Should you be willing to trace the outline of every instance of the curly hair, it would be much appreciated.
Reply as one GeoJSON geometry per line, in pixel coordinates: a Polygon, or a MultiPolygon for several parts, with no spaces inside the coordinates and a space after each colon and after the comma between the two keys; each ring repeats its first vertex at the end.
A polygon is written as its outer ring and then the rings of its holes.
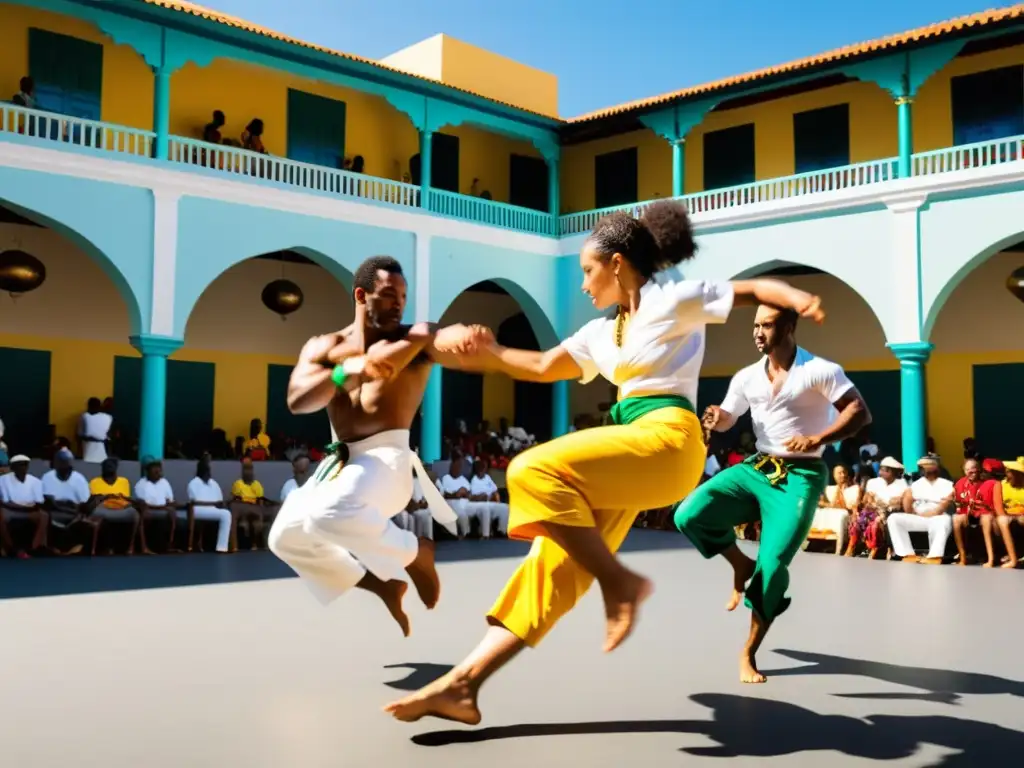
{"type": "Polygon", "coordinates": [[[375,256],[367,259],[359,265],[354,274],[353,289],[361,288],[368,293],[374,293],[378,277],[378,272],[383,271],[390,274],[404,275],[401,264],[395,258],[388,256],[375,256]]]}
{"type": "Polygon", "coordinates": [[[664,200],[649,204],[639,219],[626,212],[617,211],[602,217],[596,224],[587,241],[601,254],[609,258],[615,253],[620,253],[644,278],[650,278],[656,273],[693,258],[697,251],[690,222],[685,206],[673,200],[664,200]]]}

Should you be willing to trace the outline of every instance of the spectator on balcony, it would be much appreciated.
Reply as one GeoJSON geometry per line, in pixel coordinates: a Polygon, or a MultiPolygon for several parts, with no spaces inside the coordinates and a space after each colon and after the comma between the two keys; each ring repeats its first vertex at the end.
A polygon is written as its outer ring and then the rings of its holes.
{"type": "Polygon", "coordinates": [[[291,462],[292,464],[293,476],[286,481],[283,485],[280,492],[280,500],[282,504],[289,494],[301,487],[307,480],[310,463],[308,456],[303,453],[300,453],[295,455],[291,462]]]}
{"type": "Polygon", "coordinates": [[[246,127],[241,136],[242,148],[254,152],[261,154],[269,154],[265,148],[262,140],[262,136],[264,132],[264,124],[262,120],[258,118],[254,118],[246,127]]]}
{"type": "Polygon", "coordinates": [[[88,521],[93,527],[92,554],[95,555],[99,532],[104,523],[131,524],[130,538],[126,554],[133,555],[136,537],[140,539],[141,550],[143,554],[153,554],[147,544],[143,522],[142,505],[133,500],[128,479],[118,475],[118,461],[109,457],[102,462],[100,476],[93,478],[89,485],[90,496],[88,521]]]}
{"type": "MultiPolygon", "coordinates": [[[[91,497],[89,484],[85,477],[73,468],[71,450],[61,449],[54,457],[52,468],[44,474],[41,480],[44,500],[44,507],[50,516],[51,523],[60,528],[67,528],[84,518],[88,511],[87,504],[91,497]]],[[[72,554],[83,550],[79,543],[63,554],[72,554]]]]}
{"type": "Polygon", "coordinates": [[[107,457],[106,446],[113,420],[111,414],[103,411],[101,400],[95,396],[88,399],[87,410],[80,416],[77,436],[80,443],[82,459],[88,463],[102,463],[107,457]]]}
{"type": "Polygon", "coordinates": [[[888,516],[888,530],[894,553],[906,562],[925,562],[931,564],[941,564],[953,526],[950,513],[953,505],[954,486],[951,481],[940,476],[941,462],[937,455],[929,454],[917,461],[921,477],[913,482],[903,495],[902,511],[888,516]],[[929,551],[927,557],[923,559],[916,555],[910,537],[913,532],[927,532],[929,541],[929,551]]]}
{"type": "Polygon", "coordinates": [[[34,90],[34,79],[29,76],[25,76],[20,79],[19,86],[19,92],[13,96],[12,101],[15,105],[28,109],[33,109],[37,108],[34,90]]]}
{"type": "Polygon", "coordinates": [[[998,528],[1008,555],[1003,567],[1008,568],[1015,568],[1018,563],[1017,551],[1014,539],[1015,530],[1019,533],[1024,527],[1024,455],[1013,461],[1004,462],[1005,477],[1001,483],[1001,492],[1003,508],[1003,514],[997,518],[998,528]]]}
{"type": "Polygon", "coordinates": [[[490,538],[492,531],[492,524],[496,526],[498,533],[503,536],[507,535],[509,515],[509,505],[501,502],[499,490],[496,484],[487,471],[487,465],[482,461],[478,460],[473,463],[473,475],[470,481],[470,501],[485,504],[489,507],[485,525],[481,529],[483,538],[490,538]]]}
{"type": "Polygon", "coordinates": [[[221,132],[221,127],[222,129],[227,121],[223,112],[219,110],[215,110],[212,115],[212,121],[208,123],[204,126],[202,137],[203,141],[214,144],[221,144],[223,139],[221,132]]]}
{"type": "Polygon", "coordinates": [[[863,541],[872,559],[876,558],[887,550],[886,541],[886,522],[888,515],[902,510],[902,499],[909,486],[903,477],[904,469],[903,465],[893,457],[889,456],[880,461],[879,476],[867,480],[864,487],[860,513],[850,526],[849,539],[846,556],[853,556],[859,543],[863,541]]]}
{"type": "Polygon", "coordinates": [[[244,456],[246,456],[254,461],[260,461],[267,460],[270,455],[270,448],[271,442],[269,437],[264,430],[262,421],[258,418],[253,418],[250,423],[249,434],[249,438],[244,447],[244,456]]]}
{"type": "Polygon", "coordinates": [[[14,522],[31,522],[34,528],[31,550],[34,553],[44,552],[46,548],[49,522],[49,516],[43,508],[44,500],[42,484],[38,478],[28,474],[30,460],[28,456],[19,454],[10,459],[10,472],[0,476],[0,547],[5,555],[13,553],[20,559],[29,559],[29,554],[15,546],[9,530],[9,523],[14,522]]]}
{"type": "Polygon", "coordinates": [[[252,460],[244,457],[241,462],[241,477],[235,481],[231,489],[232,499],[230,508],[232,517],[233,539],[237,544],[237,533],[239,526],[247,527],[250,535],[250,549],[254,551],[258,549],[266,527],[265,522],[267,517],[272,518],[276,510],[268,503],[261,483],[256,479],[252,460]]]}
{"type": "MultiPolygon", "coordinates": [[[[188,545],[191,552],[194,541],[195,522],[218,522],[218,529],[216,551],[222,553],[237,550],[237,526],[233,525],[232,514],[225,504],[222,490],[216,480],[212,478],[210,461],[205,457],[197,462],[196,476],[189,482],[187,490],[189,503],[184,515],[188,525],[188,545]]],[[[195,546],[197,551],[202,551],[202,537],[195,546]]]]}
{"type": "Polygon", "coordinates": [[[352,162],[350,170],[353,173],[357,173],[361,174],[365,173],[365,158],[361,155],[357,155],[352,158],[352,162]]]}
{"type": "MultiPolygon", "coordinates": [[[[994,522],[997,515],[1002,515],[1002,507],[1001,486],[993,479],[983,477],[981,462],[976,458],[967,458],[963,465],[964,476],[958,479],[954,485],[955,514],[953,520],[953,531],[959,555],[958,565],[967,566],[968,554],[966,550],[966,534],[969,528],[981,528],[985,545],[987,558],[984,567],[994,567],[995,563],[993,534],[994,522]]],[[[965,454],[968,447],[965,440],[965,454]]]]}
{"type": "MultiPolygon", "coordinates": [[[[168,552],[177,552],[174,543],[178,509],[170,482],[162,475],[162,462],[152,457],[143,457],[140,464],[143,475],[135,485],[134,497],[142,513],[144,521],[152,519],[166,519],[169,526],[168,552]]],[[[116,477],[116,465],[104,468],[106,479],[103,486],[98,484],[92,488],[94,493],[116,493],[125,497],[124,489],[127,484],[127,480],[119,486],[109,484],[109,477],[116,477]]],[[[118,484],[124,478],[117,478],[118,484]]]]}

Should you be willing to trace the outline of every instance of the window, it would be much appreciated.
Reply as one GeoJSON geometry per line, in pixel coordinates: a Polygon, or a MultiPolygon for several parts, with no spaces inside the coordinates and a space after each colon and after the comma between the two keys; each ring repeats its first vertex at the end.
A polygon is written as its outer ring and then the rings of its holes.
{"type": "Polygon", "coordinates": [[[284,434],[300,443],[321,449],[331,441],[330,423],[323,413],[303,414],[293,414],[287,407],[287,389],[293,366],[289,365],[268,364],[267,378],[266,431],[270,435],[284,434]]]}
{"type": "Polygon", "coordinates": [[[103,53],[102,45],[36,28],[29,28],[29,74],[35,83],[37,105],[43,110],[96,121],[101,120],[101,108],[103,53]]]}
{"type": "Polygon", "coordinates": [[[704,134],[703,140],[704,167],[703,182],[705,191],[752,183],[755,179],[755,125],[751,123],[704,134]]]}
{"type": "Polygon", "coordinates": [[[0,402],[4,407],[1,415],[5,424],[4,441],[9,445],[9,457],[21,453],[38,456],[40,450],[48,441],[47,426],[50,422],[51,352],[0,346],[0,368],[4,373],[0,378],[0,402]]]}
{"type": "Polygon", "coordinates": [[[511,154],[510,159],[510,189],[509,200],[511,204],[545,212],[549,211],[548,191],[548,180],[549,172],[547,163],[541,158],[511,154]]]}
{"type": "Polygon", "coordinates": [[[840,167],[849,165],[849,104],[842,104],[793,114],[795,165],[796,174],[840,167]]]}
{"type": "Polygon", "coordinates": [[[627,149],[595,156],[595,208],[599,209],[638,202],[638,189],[637,150],[635,146],[627,149]]]}
{"type": "Polygon", "coordinates": [[[336,169],[342,169],[345,150],[346,104],[340,101],[289,88],[287,110],[287,157],[293,160],[336,169]]]}
{"type": "Polygon", "coordinates": [[[1024,67],[1019,65],[959,76],[951,78],[951,94],[954,143],[960,145],[986,141],[1024,134],[1024,67]]]}
{"type": "Polygon", "coordinates": [[[434,133],[432,137],[431,168],[431,188],[459,193],[459,175],[460,145],[458,136],[441,133],[434,133]]]}

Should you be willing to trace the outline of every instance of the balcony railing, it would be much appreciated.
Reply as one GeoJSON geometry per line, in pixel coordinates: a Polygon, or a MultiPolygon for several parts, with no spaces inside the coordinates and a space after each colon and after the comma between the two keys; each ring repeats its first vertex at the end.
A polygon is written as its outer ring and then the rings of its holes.
{"type": "Polygon", "coordinates": [[[153,132],[32,109],[28,109],[7,103],[0,103],[0,137],[9,140],[20,138],[60,142],[82,149],[116,154],[148,157],[152,155],[152,145],[155,139],[153,132]]]}
{"type": "MultiPolygon", "coordinates": [[[[423,207],[420,186],[305,163],[183,137],[170,136],[168,161],[207,172],[276,186],[404,208],[424,208],[438,215],[547,237],[587,233],[601,217],[617,209],[639,214],[653,200],[563,215],[556,221],[545,212],[435,189],[430,190],[423,207]]],[[[80,152],[108,154],[134,160],[151,161],[156,136],[153,132],[0,103],[0,140],[54,144],[80,152]]],[[[691,214],[701,214],[879,184],[897,178],[896,157],[680,196],[691,214]]],[[[1018,162],[1024,159],[1024,135],[914,154],[911,159],[911,175],[917,177],[1018,162]]]]}

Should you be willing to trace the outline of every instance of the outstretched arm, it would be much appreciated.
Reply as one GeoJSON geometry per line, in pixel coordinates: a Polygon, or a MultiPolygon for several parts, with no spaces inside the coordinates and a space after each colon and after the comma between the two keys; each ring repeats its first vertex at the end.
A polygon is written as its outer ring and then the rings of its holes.
{"type": "Polygon", "coordinates": [[[763,304],[796,311],[800,316],[821,323],[824,318],[820,298],[792,286],[782,281],[768,278],[733,281],[734,305],[745,306],[763,304]]]}
{"type": "Polygon", "coordinates": [[[448,368],[471,370],[482,370],[481,365],[477,359],[459,354],[462,349],[468,350],[471,345],[493,342],[493,334],[485,327],[456,324],[439,329],[435,323],[423,323],[414,324],[402,339],[391,341],[378,341],[366,353],[367,366],[366,375],[373,378],[383,378],[399,372],[410,364],[422,353],[428,354],[432,360],[448,368]]]}
{"type": "Polygon", "coordinates": [[[585,373],[564,346],[560,345],[543,352],[515,349],[495,344],[481,353],[480,362],[486,370],[498,371],[516,379],[540,383],[551,383],[559,381],[581,379],[585,373]]]}

